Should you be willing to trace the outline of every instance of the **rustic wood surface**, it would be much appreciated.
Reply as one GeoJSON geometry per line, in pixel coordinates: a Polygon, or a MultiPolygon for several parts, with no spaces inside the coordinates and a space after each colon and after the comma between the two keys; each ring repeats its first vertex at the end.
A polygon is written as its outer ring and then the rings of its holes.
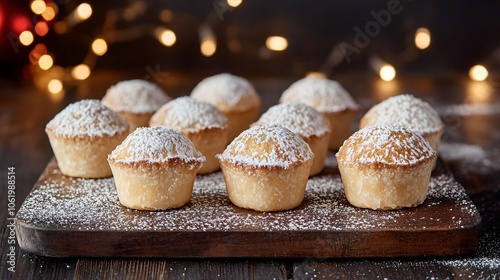
{"type": "MultiPolygon", "coordinates": [[[[124,279],[161,279],[174,278],[205,279],[210,278],[249,279],[262,278],[273,279],[336,278],[342,279],[355,278],[455,278],[460,279],[493,278],[500,274],[500,127],[500,96],[498,86],[487,90],[471,86],[471,82],[462,77],[445,77],[435,78],[416,76],[398,78],[397,83],[385,84],[368,74],[357,74],[337,77],[362,105],[365,110],[377,102],[397,93],[410,92],[423,98],[439,109],[451,111],[441,117],[447,125],[443,141],[454,144],[448,147],[448,156],[443,158],[459,182],[463,184],[481,214],[482,224],[478,249],[475,253],[455,258],[418,258],[368,259],[328,259],[317,257],[294,259],[178,259],[54,258],[36,256],[16,248],[16,273],[9,272],[7,263],[9,250],[6,241],[9,234],[6,194],[7,178],[7,167],[15,166],[16,170],[16,207],[19,207],[53,155],[44,132],[44,126],[52,117],[69,103],[84,98],[101,98],[109,85],[126,78],[143,77],[144,73],[127,75],[111,73],[96,74],[92,82],[84,80],[77,90],[69,90],[62,98],[53,96],[24,84],[14,84],[8,81],[0,81],[0,161],[3,170],[0,174],[1,193],[0,206],[0,225],[2,237],[0,279],[100,279],[105,278],[124,279]],[[453,106],[464,103],[473,104],[473,107],[453,106]]],[[[257,88],[262,95],[264,108],[276,103],[280,93],[295,79],[253,79],[257,88]]],[[[187,95],[201,77],[188,78],[171,74],[161,85],[173,96],[187,95]]]]}
{"type": "Polygon", "coordinates": [[[62,257],[88,256],[95,257],[111,256],[118,257],[338,257],[453,256],[472,252],[477,248],[480,216],[462,187],[453,178],[440,160],[431,177],[431,186],[426,201],[418,207],[391,211],[376,211],[350,206],[344,195],[333,153],[329,153],[325,170],[320,174],[310,179],[303,203],[297,208],[287,211],[271,213],[263,213],[236,207],[226,197],[222,175],[218,173],[197,177],[191,202],[186,206],[176,210],[154,212],[144,211],[132,211],[119,205],[112,179],[72,180],[61,173],[54,158],[49,164],[16,216],[16,231],[20,247],[29,252],[43,256],[62,257]],[[108,194],[97,197],[94,190],[108,194]],[[74,210],[75,206],[86,210],[79,212],[74,210]]]}

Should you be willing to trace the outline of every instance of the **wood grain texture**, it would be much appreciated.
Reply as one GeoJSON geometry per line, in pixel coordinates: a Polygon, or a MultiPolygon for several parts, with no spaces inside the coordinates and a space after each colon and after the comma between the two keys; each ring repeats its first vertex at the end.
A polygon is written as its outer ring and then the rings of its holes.
{"type": "MultiPolygon", "coordinates": [[[[40,255],[64,257],[71,256],[171,257],[383,257],[406,256],[443,256],[466,254],[476,249],[481,217],[460,185],[455,182],[440,163],[432,175],[428,199],[420,207],[391,211],[374,211],[350,206],[345,198],[336,166],[327,166],[325,174],[310,179],[305,200],[301,206],[294,210],[275,213],[264,213],[241,209],[231,204],[224,195],[224,184],[222,176],[198,177],[191,205],[180,209],[156,212],[127,210],[117,202],[113,180],[73,180],[61,174],[53,160],[17,215],[17,234],[20,246],[27,251],[40,255]],[[96,192],[110,194],[102,199],[96,192]],[[215,219],[219,219],[216,224],[210,222],[215,219]],[[75,205],[84,209],[74,209],[75,205]]],[[[334,154],[330,154],[326,164],[332,164],[334,154]]]]}
{"type": "MultiPolygon", "coordinates": [[[[324,273],[317,274],[316,279],[346,278],[353,275],[358,279],[368,279],[367,275],[391,279],[412,278],[419,279],[450,275],[452,279],[477,279],[480,274],[485,279],[494,279],[500,275],[500,186],[500,160],[498,146],[500,142],[500,113],[492,112],[481,116],[453,114],[443,117],[446,127],[444,141],[472,145],[483,148],[492,161],[469,161],[465,158],[443,158],[459,182],[464,185],[481,214],[483,222],[479,245],[476,253],[456,258],[445,266],[441,264],[444,258],[411,259],[401,258],[381,261],[376,259],[364,260],[342,260],[318,258],[285,261],[287,278],[312,279],[316,261],[324,273]],[[357,277],[356,269],[363,269],[370,274],[357,277]]],[[[46,123],[67,104],[85,98],[101,98],[108,86],[124,79],[142,77],[145,73],[117,73],[113,71],[97,72],[80,88],[66,92],[64,100],[54,102],[49,95],[26,84],[17,84],[1,81],[0,108],[0,180],[0,229],[3,243],[5,236],[5,183],[3,169],[11,165],[21,168],[19,174],[26,180],[18,183],[18,207],[28,194],[49,160],[53,155],[43,129],[46,123]]],[[[404,92],[410,92],[418,95],[436,108],[445,108],[464,103],[475,95],[467,90],[468,80],[455,76],[443,79],[429,76],[398,76],[397,86],[387,91],[380,91],[380,83],[374,75],[344,74],[339,73],[336,77],[354,96],[363,106],[364,110],[390,96],[404,92]]],[[[26,279],[29,275],[36,279],[71,279],[78,268],[78,275],[90,276],[82,273],[80,266],[89,268],[88,259],[66,258],[48,258],[32,255],[16,246],[17,272],[13,274],[7,271],[4,261],[6,247],[1,245],[0,279],[26,279]]],[[[276,103],[280,95],[295,79],[291,78],[252,79],[263,100],[262,112],[276,103]]],[[[180,77],[172,72],[162,85],[171,96],[187,95],[202,77],[180,77]]],[[[141,275],[130,269],[126,272],[146,280],[152,272],[143,268],[148,262],[135,258],[127,260],[129,267],[139,270],[141,275]]],[[[209,265],[213,271],[228,265],[213,259],[201,259],[192,266],[187,265],[191,260],[182,261],[188,269],[204,269],[209,265]]],[[[104,268],[109,259],[91,259],[93,266],[103,268],[95,271],[94,279],[104,279],[108,273],[104,268]]],[[[483,102],[483,106],[499,106],[500,97],[496,88],[483,102]]],[[[256,259],[255,263],[262,264],[261,269],[266,269],[266,265],[277,259],[256,259]]],[[[234,263],[247,263],[244,259],[234,259],[234,263]]],[[[205,271],[195,271],[189,275],[201,274],[205,271]]],[[[123,271],[120,267],[115,267],[115,271],[123,271]]]]}
{"type": "Polygon", "coordinates": [[[78,264],[74,279],[128,279],[132,280],[137,279],[242,279],[288,279],[285,263],[271,260],[266,262],[251,260],[206,260],[194,261],[172,260],[144,259],[135,260],[125,259],[81,259],[78,264]]]}
{"type": "Polygon", "coordinates": [[[459,261],[453,262],[453,260],[429,260],[409,259],[387,261],[369,260],[362,260],[342,261],[334,260],[320,261],[308,259],[294,264],[293,275],[293,279],[489,279],[498,273],[498,267],[494,265],[475,266],[473,263],[462,263],[459,261]]]}

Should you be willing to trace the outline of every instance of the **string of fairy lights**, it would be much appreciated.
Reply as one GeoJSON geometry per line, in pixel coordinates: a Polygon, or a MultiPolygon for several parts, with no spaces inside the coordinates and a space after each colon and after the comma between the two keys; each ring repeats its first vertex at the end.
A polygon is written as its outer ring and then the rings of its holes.
{"type": "MultiPolygon", "coordinates": [[[[50,93],[56,95],[64,92],[65,85],[88,79],[91,74],[97,58],[106,54],[110,44],[123,41],[133,40],[145,34],[153,36],[162,44],[167,47],[173,46],[177,41],[177,34],[166,26],[147,24],[130,27],[124,30],[117,30],[114,25],[118,18],[122,18],[128,21],[132,21],[147,10],[147,4],[142,1],[134,1],[124,8],[108,11],[103,28],[103,33],[93,39],[86,56],[82,63],[66,69],[54,63],[55,58],[43,43],[35,44],[30,52],[29,57],[35,78],[35,84],[40,88],[45,89],[50,93]]],[[[31,11],[44,19],[37,22],[33,28],[22,31],[19,35],[19,42],[26,47],[33,45],[38,37],[44,37],[50,30],[49,23],[53,23],[54,31],[58,34],[64,34],[71,31],[73,27],[91,18],[93,13],[92,6],[88,3],[81,3],[63,19],[55,22],[59,9],[57,4],[48,0],[33,0],[30,4],[31,11]]],[[[207,58],[213,56],[217,50],[217,39],[212,25],[204,21],[199,27],[200,53],[207,58]]],[[[397,74],[395,67],[376,56],[372,56],[367,63],[383,81],[389,82],[395,79],[397,74]]],[[[338,47],[334,47],[333,51],[317,72],[310,72],[305,75],[324,76],[329,76],[333,68],[342,62],[343,56],[338,47]]],[[[426,50],[431,44],[431,31],[425,27],[421,27],[416,30],[413,43],[418,50],[426,50]]],[[[282,36],[275,35],[267,37],[265,44],[265,50],[278,52],[285,51],[288,47],[288,40],[282,36]]],[[[486,67],[478,64],[471,67],[468,74],[473,81],[483,81],[488,78],[489,73],[486,67]]],[[[219,0],[224,2],[216,4],[223,11],[236,8],[242,4],[242,0],[219,0]]],[[[159,17],[163,23],[167,23],[172,20],[173,14],[172,10],[164,9],[159,12],[159,17]]]]}

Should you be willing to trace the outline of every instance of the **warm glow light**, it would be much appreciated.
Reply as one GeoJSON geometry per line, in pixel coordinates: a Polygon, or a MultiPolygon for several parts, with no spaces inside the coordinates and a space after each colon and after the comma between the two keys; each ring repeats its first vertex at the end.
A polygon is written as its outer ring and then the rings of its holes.
{"type": "Polygon", "coordinates": [[[485,82],[474,81],[470,81],[467,85],[466,98],[466,103],[471,104],[487,104],[492,101],[491,100],[493,97],[494,90],[489,83],[485,82]]]}
{"type": "Polygon", "coordinates": [[[201,52],[204,56],[209,57],[213,55],[215,53],[216,49],[216,43],[214,39],[205,39],[207,40],[203,40],[200,47],[201,52]]]}
{"type": "Polygon", "coordinates": [[[476,65],[472,67],[471,67],[469,71],[469,76],[472,80],[477,81],[483,81],[489,76],[489,72],[488,71],[484,66],[480,65],[476,65]]]}
{"type": "Polygon", "coordinates": [[[57,34],[62,34],[66,32],[68,28],[66,23],[63,21],[59,21],[61,22],[56,22],[54,26],[54,30],[55,30],[57,34]]]}
{"type": "Polygon", "coordinates": [[[52,7],[54,6],[48,5],[42,14],[42,16],[45,20],[49,21],[55,18],[56,12],[56,8],[52,7]]]}
{"type": "Polygon", "coordinates": [[[89,18],[92,14],[92,10],[91,6],[87,3],[83,3],[79,5],[76,10],[75,13],[76,18],[80,20],[85,20],[89,18]]]}
{"type": "Polygon", "coordinates": [[[242,2],[242,0],[227,0],[227,4],[231,7],[235,8],[239,6],[242,2]]]}
{"type": "Polygon", "coordinates": [[[34,40],[34,37],[31,31],[25,30],[27,31],[23,31],[19,36],[20,43],[26,46],[30,45],[34,40]]]}
{"type": "Polygon", "coordinates": [[[105,54],[108,48],[107,44],[105,40],[100,38],[98,38],[94,40],[91,47],[92,47],[92,50],[96,55],[101,56],[105,54]]]}
{"type": "Polygon", "coordinates": [[[48,33],[49,29],[49,28],[46,22],[41,21],[37,23],[34,28],[36,33],[40,36],[44,36],[48,33]]]}
{"type": "Polygon", "coordinates": [[[415,43],[416,47],[423,50],[424,49],[428,48],[431,42],[431,36],[430,31],[426,28],[420,28],[416,31],[415,36],[415,43]]]}
{"type": "Polygon", "coordinates": [[[175,33],[172,30],[166,29],[159,32],[158,37],[159,41],[164,45],[169,47],[173,45],[176,41],[176,37],[175,33]]]}
{"type": "Polygon", "coordinates": [[[91,73],[89,66],[88,66],[84,64],[80,64],[80,65],[75,66],[72,70],[71,74],[74,79],[80,80],[84,80],[88,78],[90,75],[90,71],[91,73]]]}
{"type": "Polygon", "coordinates": [[[47,70],[51,68],[53,65],[53,61],[52,57],[48,54],[43,54],[38,61],[38,63],[39,67],[43,70],[47,70]]]}
{"type": "Polygon", "coordinates": [[[271,36],[267,38],[266,43],[266,47],[271,50],[276,51],[281,51],[285,50],[288,46],[288,42],[287,42],[286,38],[279,36],[271,36]]]}
{"type": "Polygon", "coordinates": [[[306,77],[313,77],[326,78],[326,77],[325,73],[321,72],[317,72],[313,71],[314,72],[308,72],[306,75],[306,77]]]}
{"type": "Polygon", "coordinates": [[[34,13],[38,15],[42,14],[45,10],[46,9],[46,5],[44,1],[40,0],[36,0],[31,3],[31,9],[33,12],[34,13]]]}
{"type": "Polygon", "coordinates": [[[49,92],[52,94],[56,94],[60,93],[63,89],[63,85],[61,81],[57,79],[53,79],[51,80],[50,80],[47,87],[49,92]]]}
{"type": "Polygon", "coordinates": [[[12,18],[11,27],[13,32],[17,34],[18,33],[20,33],[30,28],[31,24],[30,20],[29,20],[24,16],[20,15],[18,16],[14,16],[13,20],[12,18]]]}
{"type": "Polygon", "coordinates": [[[174,16],[172,11],[167,9],[163,10],[162,10],[159,15],[161,21],[166,23],[172,21],[173,17],[174,16]]]}
{"type": "Polygon", "coordinates": [[[382,66],[379,71],[380,78],[385,81],[391,81],[395,78],[396,74],[395,68],[392,66],[388,64],[386,64],[382,66]]]}

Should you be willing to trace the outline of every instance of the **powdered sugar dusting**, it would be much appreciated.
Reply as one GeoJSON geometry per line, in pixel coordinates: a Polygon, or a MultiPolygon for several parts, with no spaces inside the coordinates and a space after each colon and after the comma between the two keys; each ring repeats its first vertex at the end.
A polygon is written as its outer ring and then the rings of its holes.
{"type": "MultiPolygon", "coordinates": [[[[353,207],[346,201],[340,176],[336,174],[327,174],[311,177],[308,182],[304,202],[297,208],[289,211],[265,213],[242,209],[235,206],[228,200],[223,177],[220,171],[206,176],[197,176],[194,186],[192,201],[188,205],[176,210],[154,212],[131,210],[121,206],[118,200],[113,178],[101,179],[84,179],[62,176],[54,160],[46,172],[46,176],[30,194],[18,212],[17,219],[34,226],[46,228],[58,228],[93,231],[117,230],[134,231],[170,231],[243,231],[268,232],[291,231],[324,231],[347,232],[367,230],[431,230],[435,228],[442,232],[443,226],[452,229],[466,228],[477,224],[480,218],[476,208],[468,198],[463,188],[449,174],[445,173],[439,168],[431,178],[428,197],[424,203],[418,207],[391,211],[377,211],[353,207]],[[440,215],[436,218],[436,212],[448,211],[449,215],[440,215]]],[[[334,157],[330,152],[329,157],[334,157]]]]}
{"type": "Polygon", "coordinates": [[[201,101],[211,103],[223,112],[230,111],[236,107],[240,110],[246,110],[256,106],[256,104],[260,104],[260,99],[251,83],[247,80],[243,78],[226,73],[213,76],[204,79],[195,87],[191,93],[191,97],[201,101]]]}
{"type": "Polygon", "coordinates": [[[337,155],[338,161],[347,164],[362,164],[381,163],[389,165],[412,165],[426,160],[436,155],[436,153],[425,139],[421,135],[411,132],[405,128],[394,126],[380,126],[376,125],[364,128],[355,133],[344,142],[337,155]]]}
{"type": "Polygon", "coordinates": [[[270,107],[260,118],[254,125],[273,124],[281,125],[303,137],[310,137],[314,135],[319,137],[331,131],[330,123],[325,117],[313,108],[303,103],[293,102],[287,102],[270,107]]]}
{"type": "Polygon", "coordinates": [[[148,113],[153,113],[164,104],[170,100],[170,99],[163,90],[153,83],[143,80],[130,80],[118,82],[117,84],[109,88],[102,100],[103,104],[117,112],[127,112],[139,114],[148,113]]]}
{"type": "Polygon", "coordinates": [[[338,82],[324,78],[318,77],[306,77],[297,81],[284,91],[280,99],[280,103],[294,101],[301,102],[313,107],[320,112],[327,113],[341,112],[347,109],[358,110],[359,106],[350,95],[338,82]]]}
{"type": "Polygon", "coordinates": [[[204,162],[205,158],[184,135],[171,129],[160,127],[139,127],[132,133],[109,155],[109,159],[123,163],[146,162],[154,163],[167,161],[173,159],[179,159],[185,162],[204,162]]]}
{"type": "Polygon", "coordinates": [[[314,155],[309,146],[300,136],[281,126],[277,125],[262,125],[251,127],[243,132],[229,144],[225,151],[217,156],[220,160],[228,161],[234,164],[257,167],[261,166],[289,168],[293,163],[301,163],[313,158],[314,155]]]}
{"type": "Polygon", "coordinates": [[[214,128],[219,129],[223,129],[227,128],[228,119],[215,107],[208,103],[199,101],[189,97],[180,97],[162,106],[152,117],[150,121],[150,125],[164,126],[178,131],[187,132],[196,132],[201,130],[214,128]]]}
{"type": "Polygon", "coordinates": [[[98,100],[91,99],[87,99],[73,103],[69,105],[59,113],[47,124],[46,129],[59,136],[66,137],[93,137],[112,136],[129,130],[129,126],[123,118],[106,107],[98,100]]]}
{"type": "Polygon", "coordinates": [[[391,125],[401,126],[415,132],[423,135],[437,132],[443,129],[443,124],[437,113],[427,102],[408,94],[404,94],[397,96],[391,97],[384,101],[374,106],[365,114],[361,120],[361,126],[365,127],[369,125],[382,125],[386,124],[391,125]]]}

